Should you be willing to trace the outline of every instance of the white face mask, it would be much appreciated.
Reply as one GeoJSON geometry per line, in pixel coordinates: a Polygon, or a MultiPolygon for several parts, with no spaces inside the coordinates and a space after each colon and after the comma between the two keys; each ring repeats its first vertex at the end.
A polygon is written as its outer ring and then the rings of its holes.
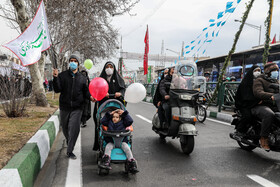
{"type": "Polygon", "coordinates": [[[108,76],[112,75],[113,73],[113,68],[106,68],[105,71],[108,76]]]}
{"type": "Polygon", "coordinates": [[[257,71],[255,72],[253,72],[254,77],[256,78],[261,75],[261,72],[257,71]]]}

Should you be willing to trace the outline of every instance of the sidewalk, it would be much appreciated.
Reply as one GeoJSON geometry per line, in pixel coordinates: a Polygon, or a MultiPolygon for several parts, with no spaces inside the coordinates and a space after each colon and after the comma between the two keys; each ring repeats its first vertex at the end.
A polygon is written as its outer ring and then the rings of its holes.
{"type": "Polygon", "coordinates": [[[229,109],[225,110],[221,110],[221,112],[218,112],[218,107],[213,106],[209,106],[207,110],[207,117],[218,119],[218,120],[230,123],[232,122],[233,118],[232,116],[234,113],[232,109],[231,110],[229,109]]]}

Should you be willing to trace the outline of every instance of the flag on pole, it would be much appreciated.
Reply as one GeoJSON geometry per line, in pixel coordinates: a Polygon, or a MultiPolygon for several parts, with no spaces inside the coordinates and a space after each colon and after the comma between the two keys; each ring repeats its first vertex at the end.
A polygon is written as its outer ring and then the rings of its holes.
{"type": "Polygon", "coordinates": [[[144,75],[146,75],[148,70],[148,61],[149,45],[149,39],[148,28],[148,24],[147,27],[145,38],[144,40],[145,44],[145,49],[144,58],[143,65],[144,71],[144,75]]]}
{"type": "Polygon", "coordinates": [[[35,63],[38,62],[41,56],[41,52],[46,51],[51,46],[51,42],[50,35],[48,29],[47,19],[44,5],[43,0],[42,0],[35,15],[35,16],[30,24],[23,33],[14,40],[4,45],[3,46],[7,48],[13,52],[20,60],[23,66],[27,66],[35,63]]]}
{"type": "Polygon", "coordinates": [[[273,39],[271,43],[272,44],[276,43],[276,34],[275,34],[273,39]]]}

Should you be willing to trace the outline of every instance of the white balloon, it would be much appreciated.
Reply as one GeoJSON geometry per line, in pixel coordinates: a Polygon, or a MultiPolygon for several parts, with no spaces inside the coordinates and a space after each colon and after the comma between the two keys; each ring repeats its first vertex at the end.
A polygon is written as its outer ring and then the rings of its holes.
{"type": "Polygon", "coordinates": [[[135,83],[131,84],[126,90],[125,95],[125,101],[127,101],[129,103],[137,103],[143,100],[146,96],[146,88],[140,83],[135,83]]]}

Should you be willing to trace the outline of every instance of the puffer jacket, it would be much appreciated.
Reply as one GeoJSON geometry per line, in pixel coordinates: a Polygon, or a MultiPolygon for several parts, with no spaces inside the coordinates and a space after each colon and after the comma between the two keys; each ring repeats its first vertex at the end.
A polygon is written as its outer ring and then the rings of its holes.
{"type": "Polygon", "coordinates": [[[59,102],[59,106],[61,110],[65,110],[69,111],[77,109],[83,109],[84,105],[86,99],[90,99],[90,95],[87,84],[87,79],[83,75],[78,72],[74,75],[71,70],[67,70],[63,72],[62,72],[57,76],[59,77],[54,77],[53,81],[54,91],[57,93],[61,93],[60,95],[59,102]]]}

